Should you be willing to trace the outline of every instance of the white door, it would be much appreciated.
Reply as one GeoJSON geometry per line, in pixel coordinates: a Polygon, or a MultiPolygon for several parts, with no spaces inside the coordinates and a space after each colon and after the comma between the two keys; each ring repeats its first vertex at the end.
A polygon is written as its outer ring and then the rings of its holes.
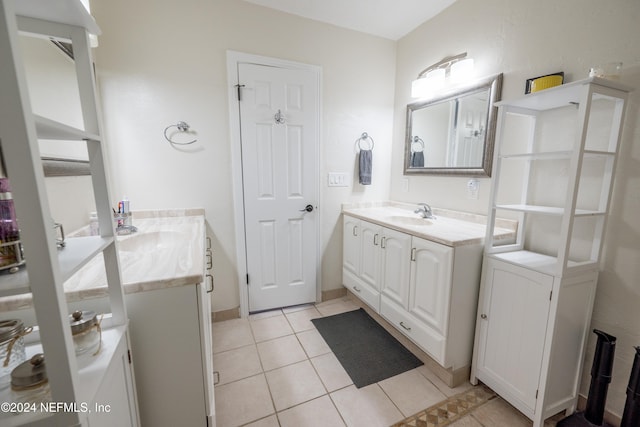
{"type": "Polygon", "coordinates": [[[533,412],[535,408],[550,305],[550,294],[553,283],[553,277],[511,264],[489,259],[487,263],[486,290],[485,301],[481,302],[483,308],[479,321],[481,321],[478,360],[478,378],[493,388],[502,390],[533,412]]]}
{"type": "Polygon", "coordinates": [[[307,70],[291,69],[245,63],[239,63],[238,68],[239,84],[245,86],[241,88],[240,112],[245,225],[249,308],[252,312],[316,301],[317,231],[317,199],[318,93],[315,75],[307,70]]]}

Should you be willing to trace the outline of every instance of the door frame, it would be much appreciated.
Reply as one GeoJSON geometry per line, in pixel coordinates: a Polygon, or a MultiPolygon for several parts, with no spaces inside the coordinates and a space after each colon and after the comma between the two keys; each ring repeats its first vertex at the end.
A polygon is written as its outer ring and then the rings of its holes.
{"type": "MultiPolygon", "coordinates": [[[[315,78],[315,89],[318,95],[316,108],[317,114],[316,120],[318,125],[313,148],[316,160],[314,164],[315,185],[318,199],[316,204],[322,208],[322,195],[320,191],[320,147],[322,119],[321,109],[322,103],[321,96],[322,68],[318,66],[235,51],[227,50],[227,67],[228,97],[230,133],[233,200],[235,233],[236,239],[236,268],[240,301],[240,316],[243,318],[249,316],[248,292],[246,280],[247,274],[247,266],[243,184],[240,121],[240,111],[237,98],[238,70],[238,63],[247,63],[296,70],[303,70],[312,72],[315,78]]],[[[316,302],[321,302],[321,236],[320,232],[322,221],[321,209],[316,209],[317,220],[315,229],[316,241],[316,302]]]]}

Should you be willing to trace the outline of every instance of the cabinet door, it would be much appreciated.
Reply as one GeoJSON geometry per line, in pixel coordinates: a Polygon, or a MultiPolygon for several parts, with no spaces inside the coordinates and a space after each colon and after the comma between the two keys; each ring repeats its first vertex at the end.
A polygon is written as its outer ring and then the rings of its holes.
{"type": "Polygon", "coordinates": [[[484,286],[484,299],[480,313],[480,333],[478,361],[478,377],[484,382],[517,400],[533,412],[535,408],[537,391],[539,382],[550,303],[550,297],[554,277],[490,258],[487,262],[487,267],[484,286]]]}
{"type": "Polygon", "coordinates": [[[451,289],[453,248],[414,237],[412,241],[411,258],[411,276],[410,281],[408,311],[439,333],[445,336],[447,332],[448,317],[450,304],[450,293],[451,289]]]}
{"type": "Polygon", "coordinates": [[[360,221],[348,216],[343,216],[343,268],[356,275],[359,275],[360,263],[360,250],[361,252],[360,244],[359,225],[360,221]]]}
{"type": "Polygon", "coordinates": [[[360,259],[360,265],[359,276],[363,281],[374,289],[378,291],[380,290],[379,278],[380,274],[380,245],[382,234],[382,227],[364,221],[360,221],[361,242],[360,259]]]}
{"type": "Polygon", "coordinates": [[[395,303],[406,309],[409,295],[409,269],[411,245],[411,236],[400,232],[384,228],[381,243],[381,264],[382,268],[381,281],[381,293],[395,303]]]}

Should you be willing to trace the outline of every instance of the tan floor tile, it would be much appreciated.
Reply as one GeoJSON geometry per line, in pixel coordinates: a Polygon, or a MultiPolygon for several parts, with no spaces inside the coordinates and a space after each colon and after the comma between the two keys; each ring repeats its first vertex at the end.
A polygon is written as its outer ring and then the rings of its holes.
{"type": "Polygon", "coordinates": [[[307,356],[295,335],[286,336],[267,341],[261,342],[257,344],[257,348],[264,371],[268,371],[298,362],[305,360],[307,356]]]}
{"type": "Polygon", "coordinates": [[[305,351],[309,358],[315,357],[332,351],[320,334],[316,329],[311,329],[313,330],[304,331],[297,334],[297,336],[305,351]]]}
{"type": "Polygon", "coordinates": [[[216,322],[212,324],[213,353],[221,352],[249,345],[254,344],[254,340],[249,323],[248,319],[234,319],[221,322],[216,322]]]}
{"type": "Polygon", "coordinates": [[[215,353],[213,357],[213,365],[216,371],[219,372],[220,385],[228,383],[256,375],[262,372],[262,367],[258,352],[255,344],[219,353],[215,353]]]}
{"type": "Polygon", "coordinates": [[[278,418],[282,427],[337,427],[345,425],[328,395],[325,395],[321,397],[278,413],[278,418]]]}
{"type": "Polygon", "coordinates": [[[333,353],[328,353],[326,354],[312,358],[311,361],[319,376],[328,391],[332,392],[350,385],[354,383],[353,382],[336,357],[333,353]]]}
{"type": "Polygon", "coordinates": [[[415,369],[384,380],[378,383],[379,385],[405,416],[409,416],[440,402],[446,399],[446,396],[442,393],[428,380],[415,369]]]}
{"type": "Polygon", "coordinates": [[[450,427],[485,427],[474,418],[470,415],[466,415],[460,419],[455,421],[448,426],[450,427]]]}
{"type": "Polygon", "coordinates": [[[450,397],[463,392],[473,387],[471,383],[467,381],[461,385],[457,387],[453,388],[448,387],[440,378],[425,365],[415,368],[439,389],[443,393],[448,397],[450,397]]]}
{"type": "Polygon", "coordinates": [[[306,310],[311,308],[315,308],[315,304],[311,303],[307,304],[304,304],[287,307],[283,308],[282,310],[284,314],[288,314],[293,313],[299,311],[306,310]]]}
{"type": "Polygon", "coordinates": [[[280,309],[275,309],[273,310],[265,311],[249,315],[249,320],[252,321],[278,316],[283,314],[283,311],[280,309]]]}
{"type": "Polygon", "coordinates": [[[266,377],[277,412],[283,410],[318,397],[326,393],[326,391],[323,385],[309,361],[305,361],[267,372],[266,377]]]}
{"type": "Polygon", "coordinates": [[[405,418],[377,384],[372,385],[358,389],[354,386],[350,386],[337,391],[330,394],[330,396],[347,425],[351,427],[386,427],[405,418]]]}
{"type": "MultiPolygon", "coordinates": [[[[270,416],[262,419],[249,424],[247,424],[243,427],[279,427],[280,425],[279,423],[276,415],[272,415],[270,416]]],[[[220,427],[225,427],[223,426],[217,426],[220,427]]]]}
{"type": "Polygon", "coordinates": [[[313,319],[322,317],[322,315],[315,307],[311,307],[306,309],[293,312],[285,314],[290,324],[295,332],[299,332],[308,330],[315,329],[315,327],[311,321],[313,319]]]}
{"type": "Polygon", "coordinates": [[[290,326],[284,315],[278,315],[249,322],[256,342],[261,342],[284,336],[293,334],[293,331],[290,326]]]}
{"type": "Polygon", "coordinates": [[[316,307],[320,313],[324,316],[328,316],[342,313],[358,309],[359,307],[348,299],[338,299],[336,300],[332,300],[316,305],[316,307]]]}
{"type": "Polygon", "coordinates": [[[482,424],[486,426],[499,427],[532,427],[532,422],[526,417],[510,405],[501,398],[496,398],[480,407],[472,412],[472,416],[482,424]]]}
{"type": "Polygon", "coordinates": [[[215,392],[216,416],[216,424],[221,427],[230,427],[239,426],[268,416],[275,413],[266,380],[264,374],[260,374],[249,378],[216,387],[215,392]]]}

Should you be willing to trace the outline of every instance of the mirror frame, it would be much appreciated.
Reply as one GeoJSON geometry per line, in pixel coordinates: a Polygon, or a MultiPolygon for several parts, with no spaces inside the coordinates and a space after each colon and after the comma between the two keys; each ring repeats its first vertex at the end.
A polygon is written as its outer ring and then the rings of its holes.
{"type": "Polygon", "coordinates": [[[497,116],[497,108],[494,104],[500,100],[502,87],[503,73],[477,80],[467,85],[454,87],[427,100],[420,100],[407,105],[406,122],[404,168],[404,175],[436,175],[482,177],[490,177],[492,169],[497,116]],[[410,168],[411,154],[412,112],[432,105],[452,100],[469,93],[478,91],[481,89],[489,89],[489,102],[487,114],[487,124],[485,136],[482,165],[478,167],[434,167],[410,168]]]}

